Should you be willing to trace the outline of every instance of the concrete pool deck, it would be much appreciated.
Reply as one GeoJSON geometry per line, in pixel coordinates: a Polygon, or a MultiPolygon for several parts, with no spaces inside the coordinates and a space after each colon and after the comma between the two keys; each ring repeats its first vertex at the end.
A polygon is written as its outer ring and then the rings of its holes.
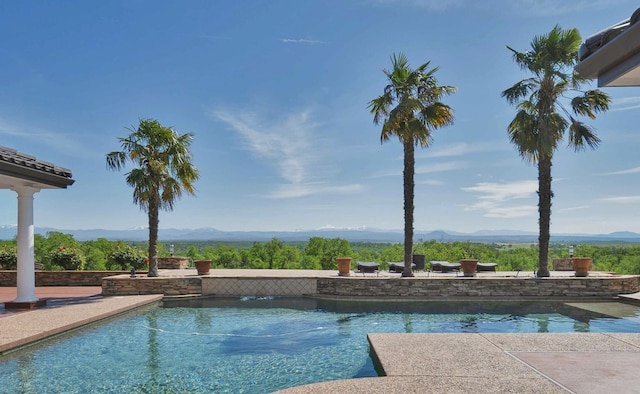
{"type": "MultiPolygon", "coordinates": [[[[603,333],[537,334],[418,334],[377,333],[368,335],[373,355],[377,358],[386,375],[382,377],[340,380],[297,387],[281,391],[281,393],[327,393],[338,392],[361,393],[468,393],[516,392],[521,393],[561,393],[640,392],[640,375],[636,372],[640,361],[640,334],[603,333]]],[[[0,354],[47,338],[145,306],[159,303],[163,295],[143,295],[102,297],[100,287],[37,287],[36,296],[49,299],[46,308],[0,314],[0,354]]],[[[12,300],[15,296],[15,288],[0,287],[0,303],[12,300]]],[[[640,302],[640,293],[623,297],[640,302]]],[[[249,269],[245,275],[253,275],[249,269]]]]}

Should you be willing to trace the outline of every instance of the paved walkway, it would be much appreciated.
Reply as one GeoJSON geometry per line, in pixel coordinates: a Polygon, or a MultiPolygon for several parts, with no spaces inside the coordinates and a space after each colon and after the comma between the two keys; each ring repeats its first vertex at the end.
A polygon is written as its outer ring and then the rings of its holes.
{"type": "MultiPolygon", "coordinates": [[[[147,305],[159,302],[163,295],[128,296],[124,297],[101,297],[101,287],[36,287],[36,297],[47,299],[47,307],[30,310],[8,310],[0,309],[0,355],[6,352],[47,338],[74,329],[147,305]]],[[[16,288],[0,287],[0,302],[12,301],[16,295],[16,288]]]]}
{"type": "Polygon", "coordinates": [[[387,376],[383,377],[345,380],[320,383],[283,390],[279,394],[362,393],[533,393],[640,393],[640,375],[636,372],[640,361],[640,334],[620,334],[572,333],[568,334],[368,334],[369,341],[387,376]]]}

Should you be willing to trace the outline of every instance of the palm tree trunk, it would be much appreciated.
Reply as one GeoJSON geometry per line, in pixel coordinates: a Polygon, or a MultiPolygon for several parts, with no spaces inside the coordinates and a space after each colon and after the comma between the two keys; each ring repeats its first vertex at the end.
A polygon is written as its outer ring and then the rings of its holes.
{"type": "Polygon", "coordinates": [[[539,184],[538,188],[539,200],[539,264],[537,273],[537,277],[549,277],[548,258],[550,235],[551,202],[553,195],[551,188],[552,177],[551,176],[551,166],[552,168],[551,156],[542,154],[538,162],[538,178],[539,184]]]}
{"type": "Polygon", "coordinates": [[[414,184],[415,158],[414,154],[415,148],[413,138],[403,142],[404,148],[404,169],[403,173],[404,189],[404,269],[402,273],[402,277],[413,277],[412,266],[413,236],[414,228],[413,229],[414,213],[414,184]]]}
{"type": "Polygon", "coordinates": [[[155,198],[151,198],[149,202],[149,209],[148,213],[149,225],[149,264],[148,277],[159,277],[157,263],[157,246],[158,236],[159,214],[159,198],[156,193],[155,198]]]}

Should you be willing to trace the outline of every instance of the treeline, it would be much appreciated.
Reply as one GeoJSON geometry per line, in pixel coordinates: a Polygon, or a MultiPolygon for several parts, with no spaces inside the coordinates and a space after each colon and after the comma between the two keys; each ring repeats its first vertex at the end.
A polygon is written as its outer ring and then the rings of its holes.
{"type": "MultiPolygon", "coordinates": [[[[386,262],[402,262],[403,244],[357,242],[351,243],[345,239],[313,237],[307,242],[284,242],[276,238],[266,242],[175,241],[159,243],[159,256],[169,256],[173,244],[174,255],[188,257],[191,262],[200,259],[209,259],[215,268],[278,269],[336,269],[335,257],[352,257],[354,261],[370,261],[379,263],[382,269],[387,269],[386,262]]],[[[72,235],[51,231],[47,236],[35,235],[35,261],[46,270],[77,269],[86,270],[145,270],[146,258],[147,242],[135,242],[111,241],[103,238],[82,242],[75,240],[72,235]]],[[[414,253],[426,255],[428,260],[458,261],[463,258],[475,258],[483,262],[494,262],[499,264],[498,269],[506,271],[533,271],[537,269],[538,249],[536,244],[519,245],[464,242],[448,242],[426,241],[414,244],[414,253]]],[[[574,256],[593,257],[593,270],[614,272],[622,274],[640,274],[640,245],[633,244],[597,245],[579,244],[574,246],[574,256]]],[[[0,241],[0,269],[15,269],[16,259],[16,240],[0,241]]],[[[569,244],[553,243],[550,248],[549,259],[569,257],[569,244]]]]}

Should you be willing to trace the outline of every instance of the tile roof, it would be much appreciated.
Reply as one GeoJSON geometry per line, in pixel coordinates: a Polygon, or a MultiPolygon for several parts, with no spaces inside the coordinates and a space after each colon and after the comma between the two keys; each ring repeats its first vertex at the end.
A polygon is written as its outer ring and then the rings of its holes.
{"type": "Polygon", "coordinates": [[[62,167],[56,166],[54,164],[41,160],[39,160],[33,156],[21,153],[16,150],[2,146],[0,146],[0,161],[8,162],[40,171],[57,175],[69,178],[73,177],[72,176],[71,170],[62,167]]]}
{"type": "Polygon", "coordinates": [[[587,38],[580,48],[579,53],[579,60],[582,61],[618,36],[623,33],[640,20],[640,8],[637,8],[630,17],[607,28],[587,38]]]}
{"type": "Polygon", "coordinates": [[[49,162],[37,159],[36,157],[25,154],[11,148],[0,146],[0,174],[4,174],[16,178],[35,181],[58,187],[65,187],[74,183],[72,176],[71,170],[57,166],[49,162]]]}

